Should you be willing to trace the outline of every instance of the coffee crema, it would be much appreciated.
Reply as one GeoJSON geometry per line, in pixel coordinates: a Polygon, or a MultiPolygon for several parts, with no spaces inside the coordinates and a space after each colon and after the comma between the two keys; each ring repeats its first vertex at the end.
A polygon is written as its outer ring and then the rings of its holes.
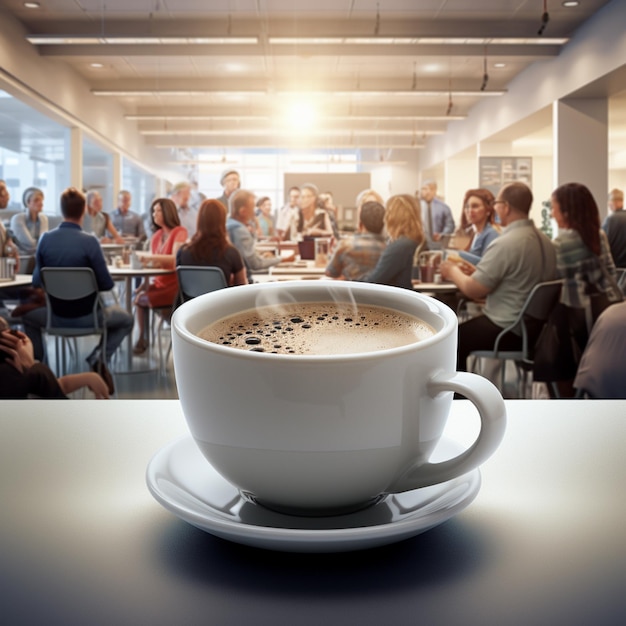
{"type": "Polygon", "coordinates": [[[312,355],[333,355],[365,353],[393,348],[415,343],[433,336],[435,332],[431,326],[417,317],[392,309],[375,305],[329,302],[302,302],[260,307],[225,317],[207,326],[198,333],[199,337],[213,343],[241,350],[279,354],[312,355]]]}

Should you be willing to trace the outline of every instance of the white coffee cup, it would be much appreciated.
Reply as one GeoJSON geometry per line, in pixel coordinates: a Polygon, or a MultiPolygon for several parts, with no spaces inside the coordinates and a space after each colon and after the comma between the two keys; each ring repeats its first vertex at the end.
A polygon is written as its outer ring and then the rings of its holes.
{"type": "Polygon", "coordinates": [[[456,371],[457,317],[449,307],[434,299],[399,288],[343,281],[296,281],[287,283],[265,283],[225,289],[198,297],[177,308],[172,319],[172,339],[176,380],[183,411],[193,437],[206,458],[226,479],[268,507],[311,514],[334,513],[366,506],[382,494],[405,491],[450,480],[477,467],[493,453],[503,437],[506,423],[504,401],[496,388],[484,377],[456,371]],[[391,308],[420,318],[436,331],[432,337],[396,348],[357,354],[333,355],[298,355],[251,352],[205,341],[196,334],[211,322],[273,301],[313,302],[348,301],[353,298],[355,302],[391,308]],[[462,393],[476,405],[481,419],[480,433],[473,445],[459,456],[441,463],[429,463],[429,458],[444,430],[454,392],[462,393]]]}

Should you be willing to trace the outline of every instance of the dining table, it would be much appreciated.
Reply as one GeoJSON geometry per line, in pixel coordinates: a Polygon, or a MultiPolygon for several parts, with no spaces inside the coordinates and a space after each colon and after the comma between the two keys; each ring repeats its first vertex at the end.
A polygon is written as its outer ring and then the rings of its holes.
{"type": "MultiPolygon", "coordinates": [[[[626,623],[626,498],[622,495],[626,471],[626,401],[582,400],[506,400],[507,429],[498,450],[480,467],[480,486],[472,502],[445,522],[403,541],[371,549],[331,553],[280,552],[231,542],[197,528],[160,505],[147,489],[146,472],[166,447],[180,441],[193,448],[179,400],[22,400],[3,402],[0,417],[0,495],[3,504],[0,519],[0,604],[5,624],[113,625],[288,624],[308,625],[365,624],[468,626],[520,626],[524,625],[613,626],[626,623]]],[[[444,436],[465,446],[474,439],[478,426],[477,410],[467,400],[454,400],[444,436]]],[[[166,480],[163,487],[172,497],[189,498],[166,480]]],[[[211,467],[201,463],[191,481],[199,481],[211,467]]]]}
{"type": "MultiPolygon", "coordinates": [[[[108,266],[109,273],[114,280],[124,280],[124,307],[129,314],[133,315],[133,287],[132,282],[134,278],[147,279],[154,276],[170,274],[175,273],[175,269],[165,269],[154,267],[132,267],[132,265],[125,265],[117,266],[114,264],[108,266]]],[[[132,366],[132,332],[126,337],[127,351],[127,367],[130,372],[132,366]]]]}
{"type": "Polygon", "coordinates": [[[10,288],[28,286],[32,284],[32,275],[28,274],[15,274],[13,278],[4,278],[0,279],[0,290],[10,288]]]}

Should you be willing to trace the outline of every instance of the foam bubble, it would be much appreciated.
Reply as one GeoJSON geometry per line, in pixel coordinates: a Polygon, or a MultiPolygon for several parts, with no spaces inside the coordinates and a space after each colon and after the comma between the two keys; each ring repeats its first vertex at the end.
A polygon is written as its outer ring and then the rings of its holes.
{"type": "Polygon", "coordinates": [[[432,336],[435,330],[423,321],[413,316],[392,309],[370,305],[359,305],[331,302],[284,303],[279,306],[264,306],[224,318],[204,328],[198,335],[202,338],[214,343],[243,350],[284,354],[318,355],[353,354],[382,350],[414,343],[432,336]]]}

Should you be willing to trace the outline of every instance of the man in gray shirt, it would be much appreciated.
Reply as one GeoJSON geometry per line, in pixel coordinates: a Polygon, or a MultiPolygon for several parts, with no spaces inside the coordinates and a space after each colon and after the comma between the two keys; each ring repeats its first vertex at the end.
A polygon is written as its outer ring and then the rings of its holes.
{"type": "MultiPolygon", "coordinates": [[[[515,321],[533,287],[539,283],[556,278],[556,252],[552,242],[536,228],[529,215],[533,199],[531,190],[523,183],[515,182],[502,187],[493,206],[504,229],[501,235],[490,244],[476,267],[470,266],[466,273],[460,266],[450,261],[444,262],[441,266],[442,277],[455,283],[463,294],[473,300],[485,300],[483,314],[459,325],[459,338],[457,368],[464,372],[466,368],[466,359],[472,351],[492,348],[498,334],[506,327],[515,321]]],[[[515,350],[521,348],[521,337],[516,333],[508,333],[500,342],[501,350],[515,350]]],[[[539,328],[529,328],[532,336],[539,328]]]]}
{"type": "Polygon", "coordinates": [[[626,268],[626,212],[623,207],[624,193],[619,189],[614,189],[610,192],[609,201],[609,209],[611,211],[603,223],[602,228],[606,233],[614,262],[616,267],[626,268]]]}
{"type": "Polygon", "coordinates": [[[111,214],[111,219],[114,226],[120,234],[124,237],[130,236],[135,237],[141,242],[147,238],[141,217],[137,213],[130,211],[131,201],[131,193],[125,190],[121,190],[118,195],[118,209],[111,214]]]}
{"type": "Polygon", "coordinates": [[[268,258],[260,256],[255,248],[256,241],[248,226],[254,219],[256,207],[254,193],[242,189],[234,192],[230,197],[229,201],[230,215],[226,225],[229,237],[232,243],[239,251],[247,269],[248,282],[252,283],[251,271],[265,269],[278,264],[282,261],[294,261],[295,255],[283,258],[273,256],[268,258]]]}

